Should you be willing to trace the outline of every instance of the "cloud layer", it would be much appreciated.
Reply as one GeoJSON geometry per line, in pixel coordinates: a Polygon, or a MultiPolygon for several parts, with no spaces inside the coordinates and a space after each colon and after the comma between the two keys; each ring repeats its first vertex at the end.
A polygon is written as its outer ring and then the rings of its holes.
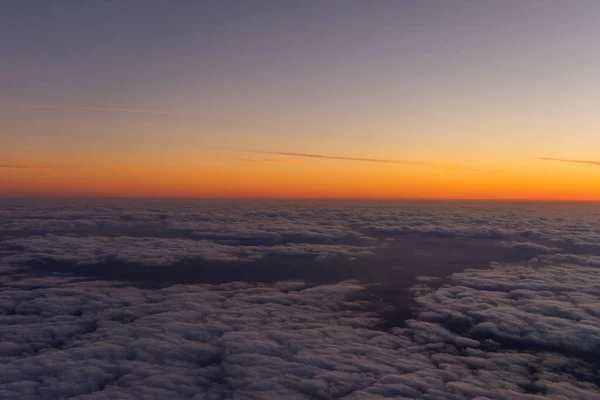
{"type": "Polygon", "coordinates": [[[403,204],[264,203],[216,205],[209,203],[38,203],[12,201],[0,209],[0,397],[10,399],[62,398],[333,399],[544,399],[591,399],[600,397],[600,274],[600,209],[552,205],[403,204]],[[202,261],[227,271],[233,264],[258,274],[268,257],[274,257],[273,269],[285,270],[297,264],[313,274],[328,268],[351,269],[354,280],[329,282],[292,281],[167,284],[161,287],[146,287],[118,276],[133,264],[144,274],[172,273],[177,268],[199,269],[202,261]],[[448,277],[431,275],[437,269],[417,268],[428,275],[410,281],[414,309],[401,319],[383,320],[405,302],[401,282],[403,270],[412,268],[394,253],[412,251],[412,258],[442,265],[475,248],[513,262],[493,263],[490,269],[468,269],[448,277]],[[106,279],[97,279],[87,272],[115,265],[106,279]],[[61,265],[75,266],[67,275],[57,268],[61,265]],[[430,257],[439,251],[446,257],[430,257]],[[374,269],[382,274],[368,277],[374,269]]]}

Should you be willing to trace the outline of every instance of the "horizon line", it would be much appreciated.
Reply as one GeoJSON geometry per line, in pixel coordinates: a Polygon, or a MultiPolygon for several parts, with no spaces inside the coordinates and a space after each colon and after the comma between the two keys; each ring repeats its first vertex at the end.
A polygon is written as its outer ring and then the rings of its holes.
{"type": "Polygon", "coordinates": [[[25,194],[0,194],[0,200],[9,199],[97,199],[166,200],[237,200],[241,201],[248,200],[303,201],[417,201],[429,201],[433,202],[446,201],[505,202],[533,202],[556,203],[565,203],[569,202],[578,203],[600,203],[600,198],[596,199],[528,198],[480,198],[458,197],[346,197],[334,196],[296,197],[274,196],[180,196],[158,195],[153,196],[147,195],[89,195],[81,194],[77,195],[51,194],[41,194],[37,195],[25,194]]]}

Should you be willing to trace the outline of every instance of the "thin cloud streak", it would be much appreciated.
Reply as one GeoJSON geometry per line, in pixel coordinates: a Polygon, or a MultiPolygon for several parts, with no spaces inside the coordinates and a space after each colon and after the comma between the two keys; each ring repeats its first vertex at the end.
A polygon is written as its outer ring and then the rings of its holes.
{"type": "Polygon", "coordinates": [[[30,168],[30,167],[26,165],[22,165],[4,164],[0,164],[0,168],[12,168],[16,169],[23,168],[30,168]]]}
{"type": "Polygon", "coordinates": [[[334,156],[319,154],[295,152],[262,151],[258,150],[252,150],[229,147],[211,147],[220,150],[235,151],[254,154],[265,154],[282,156],[324,159],[346,161],[368,162],[375,163],[397,164],[412,165],[434,165],[430,163],[414,161],[404,160],[386,159],[372,158],[354,157],[334,156]]]}
{"type": "Polygon", "coordinates": [[[0,168],[23,169],[28,169],[51,168],[69,168],[76,167],[73,165],[47,162],[41,163],[32,163],[30,164],[18,162],[7,162],[3,163],[0,163],[0,168]]]}
{"type": "Polygon", "coordinates": [[[291,152],[254,152],[254,153],[279,155],[311,158],[335,160],[350,161],[368,162],[377,163],[400,164],[425,165],[428,163],[403,160],[369,158],[355,157],[333,156],[326,155],[305,153],[291,152]]]}
{"type": "Polygon", "coordinates": [[[297,160],[286,159],[280,158],[266,158],[260,159],[244,158],[239,159],[242,161],[254,163],[277,163],[286,164],[299,165],[304,164],[304,162],[297,160]]]}
{"type": "MultiPolygon", "coordinates": [[[[293,157],[302,157],[318,159],[325,159],[345,161],[380,163],[402,165],[406,165],[423,166],[448,170],[461,170],[478,173],[495,173],[503,171],[502,169],[482,168],[472,167],[465,165],[449,163],[404,160],[394,159],[385,159],[358,157],[330,156],[329,155],[295,152],[285,152],[269,151],[253,150],[241,148],[224,146],[208,146],[208,148],[224,151],[229,151],[256,154],[264,154],[293,157]]],[[[258,159],[246,158],[241,158],[238,160],[249,162],[259,163],[260,162],[293,162],[297,160],[293,160],[278,158],[258,159]]],[[[296,162],[302,163],[300,160],[296,162]]]]}
{"type": "Polygon", "coordinates": [[[34,109],[43,109],[75,111],[88,111],[97,112],[120,113],[149,114],[165,116],[186,116],[187,114],[180,112],[161,110],[130,108],[106,107],[86,106],[82,106],[63,104],[26,103],[14,102],[0,101],[0,105],[4,106],[34,109]]]}
{"type": "Polygon", "coordinates": [[[600,161],[584,160],[561,159],[558,158],[540,157],[539,156],[538,160],[552,161],[570,163],[585,164],[589,165],[600,166],[600,161]]]}

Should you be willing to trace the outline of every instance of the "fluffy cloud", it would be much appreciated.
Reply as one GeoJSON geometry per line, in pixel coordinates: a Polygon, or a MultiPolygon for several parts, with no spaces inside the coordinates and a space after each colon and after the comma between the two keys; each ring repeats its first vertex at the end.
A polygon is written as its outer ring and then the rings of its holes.
{"type": "Polygon", "coordinates": [[[593,277],[593,268],[570,266],[550,268],[542,279],[536,271],[498,266],[493,272],[472,270],[453,276],[453,284],[418,297],[419,311],[406,327],[384,331],[377,329],[378,319],[362,286],[351,282],[311,287],[299,282],[282,282],[271,285],[235,283],[220,285],[178,285],[160,289],[141,289],[100,282],[37,282],[34,287],[17,281],[1,290],[0,394],[5,398],[180,398],[379,398],[464,399],[477,397],[505,399],[588,398],[599,396],[596,371],[592,364],[598,355],[598,289],[588,288],[582,279],[593,277]],[[555,280],[557,273],[563,278],[560,284],[555,280]]]}
{"type": "Polygon", "coordinates": [[[237,246],[220,244],[205,240],[194,240],[155,238],[117,237],[78,237],[47,235],[26,238],[7,240],[0,243],[0,248],[13,253],[12,257],[6,259],[14,263],[32,261],[56,261],[82,265],[114,261],[152,266],[165,266],[188,260],[200,259],[209,261],[228,262],[239,262],[256,260],[268,255],[306,256],[321,259],[339,256],[352,257],[371,254],[370,248],[346,245],[307,244],[303,243],[272,246],[237,246]]]}
{"type": "Polygon", "coordinates": [[[321,204],[300,205],[291,203],[215,206],[203,203],[78,204],[13,202],[0,209],[0,397],[9,399],[66,398],[331,399],[378,399],[382,398],[431,399],[600,399],[600,301],[599,257],[600,214],[595,208],[574,213],[567,206],[497,207],[416,204],[335,207],[321,204]],[[175,264],[191,260],[215,261],[216,268],[239,264],[250,271],[262,267],[256,261],[272,256],[279,270],[289,269],[293,260],[366,258],[362,264],[352,264],[355,280],[323,284],[289,281],[210,284],[180,284],[149,287],[118,279],[118,268],[105,281],[83,273],[60,274],[54,267],[62,262],[86,269],[103,268],[110,262],[140,265],[142,274],[173,273],[175,264]],[[412,250],[416,258],[443,265],[452,261],[452,253],[466,251],[479,243],[490,243],[482,249],[512,261],[485,269],[469,269],[446,278],[434,274],[435,268],[416,271],[427,275],[416,279],[390,260],[396,251],[412,250]],[[411,317],[384,321],[411,297],[415,296],[411,317]],[[30,266],[43,261],[49,267],[42,271],[30,266]],[[365,279],[377,267],[376,283],[365,279]],[[406,241],[414,236],[430,238],[423,242],[406,241]],[[447,257],[429,257],[441,248],[447,257]],[[538,258],[537,264],[517,261],[538,258]],[[406,294],[411,281],[419,284],[406,294]],[[394,247],[404,240],[409,246],[394,247]]]}

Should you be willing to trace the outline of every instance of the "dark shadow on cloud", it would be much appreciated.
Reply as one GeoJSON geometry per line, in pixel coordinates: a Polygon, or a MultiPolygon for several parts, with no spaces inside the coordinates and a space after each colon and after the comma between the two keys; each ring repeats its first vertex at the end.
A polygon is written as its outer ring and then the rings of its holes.
{"type": "Polygon", "coordinates": [[[406,235],[377,250],[371,255],[353,258],[343,257],[332,257],[319,261],[315,255],[267,255],[263,258],[250,262],[226,262],[205,260],[201,258],[191,259],[164,266],[150,266],[134,262],[124,262],[120,260],[109,260],[93,264],[82,265],[57,260],[41,259],[29,262],[19,270],[18,275],[42,277],[60,275],[96,280],[111,281],[115,283],[142,288],[164,288],[172,285],[202,283],[207,284],[220,284],[232,282],[261,283],[274,283],[282,281],[302,281],[312,285],[333,284],[348,280],[355,280],[366,284],[368,297],[375,312],[379,314],[382,320],[379,328],[385,330],[404,325],[405,321],[413,316],[414,297],[410,289],[417,282],[417,278],[423,275],[441,278],[468,268],[480,269],[489,267],[491,261],[511,262],[520,261],[519,256],[507,250],[500,241],[477,238],[435,237],[423,235],[406,235]]]}
{"type": "Polygon", "coordinates": [[[550,161],[562,162],[569,163],[585,164],[589,165],[600,166],[600,161],[584,160],[561,159],[558,158],[540,157],[539,160],[550,161]]]}

